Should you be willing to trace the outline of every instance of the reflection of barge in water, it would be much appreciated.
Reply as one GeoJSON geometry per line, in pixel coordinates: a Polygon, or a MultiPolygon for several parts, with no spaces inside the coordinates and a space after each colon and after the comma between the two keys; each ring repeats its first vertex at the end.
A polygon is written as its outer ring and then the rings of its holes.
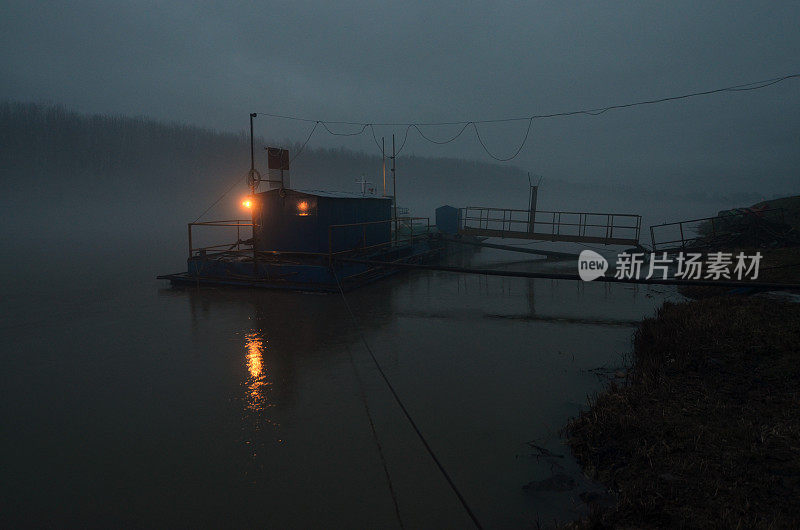
{"type": "Polygon", "coordinates": [[[438,258],[442,252],[442,241],[432,229],[428,218],[392,217],[392,197],[379,197],[354,194],[293,190],[283,187],[251,195],[249,199],[252,215],[250,222],[239,220],[189,223],[189,252],[187,272],[158,276],[175,284],[204,284],[320,291],[338,291],[338,280],[346,290],[398,272],[396,267],[371,265],[344,260],[356,260],[413,263],[429,262],[438,258]],[[193,245],[193,231],[194,227],[225,227],[236,232],[236,242],[198,247],[193,245]]]}

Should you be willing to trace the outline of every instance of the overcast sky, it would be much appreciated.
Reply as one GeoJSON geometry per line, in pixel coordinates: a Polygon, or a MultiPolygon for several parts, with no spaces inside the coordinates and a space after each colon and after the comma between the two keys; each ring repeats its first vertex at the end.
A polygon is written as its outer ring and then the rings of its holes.
{"type": "MultiPolygon", "coordinates": [[[[800,72],[800,3],[679,1],[614,3],[460,2],[336,2],[55,2],[3,1],[0,10],[0,98],[61,103],[82,111],[146,116],[235,131],[247,128],[248,112],[267,112],[328,120],[383,122],[483,120],[596,107],[720,87],[800,72]]],[[[550,177],[581,181],[605,181],[661,187],[798,192],[800,157],[800,78],[764,90],[697,98],[692,100],[609,112],[597,117],[582,116],[534,121],[529,140],[513,165],[550,177]]],[[[442,155],[489,160],[471,129],[447,147],[427,144],[412,130],[404,154],[442,155]]],[[[526,122],[480,126],[487,146],[500,156],[512,155],[525,133],[526,122]]],[[[269,138],[303,140],[313,124],[258,117],[257,132],[269,138]]],[[[339,139],[319,129],[309,144],[376,151],[371,135],[339,139]]],[[[440,139],[454,135],[458,127],[425,127],[425,133],[440,139]]],[[[391,136],[392,127],[379,127],[376,134],[391,136]]],[[[339,125],[337,132],[359,130],[339,125]]]]}

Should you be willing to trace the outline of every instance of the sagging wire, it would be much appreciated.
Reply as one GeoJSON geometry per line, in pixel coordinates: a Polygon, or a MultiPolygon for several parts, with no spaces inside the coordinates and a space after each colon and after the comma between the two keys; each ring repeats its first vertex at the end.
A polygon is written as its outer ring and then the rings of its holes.
{"type": "Polygon", "coordinates": [[[527,141],[534,118],[532,116],[529,120],[525,135],[517,150],[510,157],[504,158],[494,155],[485,144],[479,132],[477,124],[473,122],[472,124],[480,144],[490,157],[498,161],[508,161],[514,159],[519,155],[527,141]]]}
{"type": "Polygon", "coordinates": [[[412,125],[408,125],[405,130],[403,142],[397,150],[395,154],[395,156],[399,155],[402,151],[406,144],[408,137],[408,133],[412,125]]]}
{"type": "Polygon", "coordinates": [[[414,124],[413,126],[420,135],[423,138],[427,141],[439,145],[444,145],[456,140],[467,128],[472,122],[466,122],[456,135],[447,140],[441,141],[434,140],[426,136],[420,129],[418,124],[414,124]]]}
{"type": "Polygon", "coordinates": [[[327,122],[321,121],[316,123],[321,123],[328,133],[334,136],[357,136],[362,134],[370,124],[357,124],[362,125],[361,129],[357,132],[353,133],[338,133],[334,132],[328,127],[328,123],[333,123],[331,122],[327,122]]]}
{"type": "MultiPolygon", "coordinates": [[[[762,89],[790,79],[800,78],[800,72],[773,78],[720,88],[679,95],[595,108],[519,117],[484,120],[477,120],[442,122],[387,123],[354,122],[317,120],[294,116],[263,112],[257,114],[275,118],[314,123],[314,127],[298,152],[291,161],[295,160],[302,152],[319,124],[323,125],[327,132],[335,136],[359,136],[369,127],[374,141],[379,150],[383,151],[377,141],[374,126],[406,126],[403,141],[395,156],[401,153],[407,142],[409,129],[414,127],[424,140],[439,145],[449,143],[460,137],[464,130],[471,124],[474,129],[480,145],[489,156],[495,160],[503,162],[512,160],[520,154],[528,139],[533,120],[538,119],[565,117],[579,115],[598,116],[608,111],[667,102],[727,92],[740,92],[762,89]],[[524,138],[512,156],[508,157],[499,157],[489,150],[479,132],[478,124],[500,123],[525,120],[529,121],[524,138]],[[441,142],[429,138],[420,130],[420,126],[441,126],[444,125],[463,125],[462,129],[451,139],[441,142]],[[361,130],[355,133],[337,133],[330,130],[329,125],[350,125],[361,126],[361,130]]],[[[235,187],[235,183],[229,188],[201,214],[194,222],[200,219],[235,187]]]]}
{"type": "MultiPolygon", "coordinates": [[[[368,124],[371,130],[373,140],[376,146],[381,153],[381,154],[385,156],[384,148],[377,142],[377,138],[375,133],[373,124],[368,124]]],[[[403,141],[399,148],[398,148],[394,154],[396,156],[400,154],[405,146],[408,138],[408,132],[411,127],[409,124],[406,128],[403,141]]]]}
{"type": "Polygon", "coordinates": [[[370,123],[370,128],[372,136],[372,137],[377,148],[381,151],[382,155],[384,154],[384,148],[377,142],[377,138],[375,133],[374,126],[370,123]]]}
{"type": "Polygon", "coordinates": [[[415,128],[422,138],[427,141],[439,145],[449,143],[458,138],[469,125],[473,126],[477,138],[481,146],[491,158],[503,162],[512,160],[520,154],[528,139],[533,120],[580,115],[597,116],[609,111],[639,106],[655,104],[726,92],[737,92],[757,90],[768,87],[787,80],[800,77],[800,72],[769,79],[719,88],[660,98],[656,98],[634,102],[603,107],[517,117],[482,120],[472,120],[441,122],[404,122],[388,123],[333,121],[315,120],[293,116],[268,113],[258,113],[270,117],[300,121],[321,123],[330,134],[337,136],[356,136],[362,134],[368,126],[371,130],[376,145],[380,150],[374,130],[374,126],[406,127],[403,143],[400,148],[395,154],[399,154],[405,145],[408,138],[408,132],[411,127],[415,128]],[[511,157],[500,157],[492,153],[486,145],[478,129],[478,124],[502,123],[527,120],[529,122],[525,135],[520,145],[511,157]],[[430,138],[421,131],[420,126],[443,126],[445,125],[461,125],[462,129],[451,139],[444,141],[437,141],[430,138]],[[341,125],[354,125],[363,127],[358,133],[335,133],[327,126],[332,124],[341,125]]]}
{"type": "Polygon", "coordinates": [[[725,92],[736,92],[762,89],[793,78],[800,78],[800,73],[795,73],[774,78],[720,88],[683,94],[679,95],[595,108],[544,114],[537,114],[517,117],[481,120],[469,120],[442,122],[397,122],[393,123],[359,122],[317,120],[293,116],[267,113],[258,113],[262,115],[277,118],[309,122],[324,121],[329,124],[387,126],[424,126],[477,124],[522,121],[532,119],[562,117],[581,114],[592,115],[599,115],[607,111],[644,105],[654,104],[725,92]]]}

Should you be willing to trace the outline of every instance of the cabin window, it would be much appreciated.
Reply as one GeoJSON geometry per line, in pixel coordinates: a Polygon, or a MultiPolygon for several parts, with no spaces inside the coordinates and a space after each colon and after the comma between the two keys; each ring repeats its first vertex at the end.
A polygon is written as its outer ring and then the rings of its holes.
{"type": "Polygon", "coordinates": [[[309,216],[316,215],[317,203],[316,198],[298,198],[295,202],[295,215],[303,217],[309,216]]]}

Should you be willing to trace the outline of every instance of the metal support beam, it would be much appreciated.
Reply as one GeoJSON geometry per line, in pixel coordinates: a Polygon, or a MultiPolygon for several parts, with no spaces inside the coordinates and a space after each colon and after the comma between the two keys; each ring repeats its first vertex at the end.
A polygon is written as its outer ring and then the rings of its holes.
{"type": "MultiPolygon", "coordinates": [[[[416,270],[427,270],[469,274],[510,277],[583,281],[578,274],[524,272],[526,271],[511,271],[492,269],[480,269],[460,267],[405,263],[396,261],[388,262],[373,260],[365,260],[341,257],[334,259],[342,262],[359,263],[375,266],[392,267],[416,270]]],[[[601,276],[592,282],[619,283],[628,283],[654,285],[699,286],[706,287],[737,288],[748,288],[764,290],[800,290],[800,284],[790,284],[750,281],[681,280],[671,279],[617,278],[613,276],[601,276]]]]}
{"type": "MultiPolygon", "coordinates": [[[[546,241],[574,242],[581,243],[591,243],[609,245],[623,245],[634,246],[638,245],[638,239],[613,237],[593,236],[584,236],[559,233],[532,233],[515,231],[511,232],[491,229],[463,228],[458,232],[467,235],[489,237],[526,239],[546,241]]],[[[554,226],[559,225],[556,222],[554,226]]]]}
{"type": "Polygon", "coordinates": [[[579,254],[553,251],[541,250],[516,246],[495,244],[477,241],[473,241],[443,236],[442,239],[448,242],[453,243],[480,247],[491,248],[510,251],[545,256],[552,259],[578,259],[579,254]]]}

